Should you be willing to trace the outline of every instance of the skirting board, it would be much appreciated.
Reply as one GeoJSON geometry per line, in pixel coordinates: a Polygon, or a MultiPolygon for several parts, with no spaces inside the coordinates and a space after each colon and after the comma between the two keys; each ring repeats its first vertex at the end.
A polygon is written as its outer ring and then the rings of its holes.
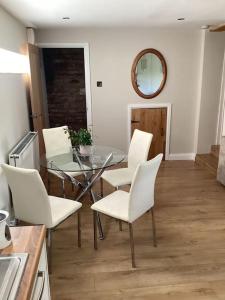
{"type": "MultiPolygon", "coordinates": [[[[194,162],[196,155],[195,153],[178,153],[176,154],[169,154],[169,159],[167,160],[193,160],[194,162]]],[[[128,156],[126,155],[123,161],[123,162],[127,162],[128,160],[128,156]]]]}
{"type": "Polygon", "coordinates": [[[195,160],[195,158],[196,154],[194,153],[177,153],[175,154],[169,154],[169,160],[195,160]]]}

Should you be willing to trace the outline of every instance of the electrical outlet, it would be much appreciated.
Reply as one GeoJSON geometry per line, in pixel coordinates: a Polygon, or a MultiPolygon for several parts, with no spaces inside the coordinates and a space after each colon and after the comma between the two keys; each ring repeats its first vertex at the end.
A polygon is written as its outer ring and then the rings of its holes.
{"type": "Polygon", "coordinates": [[[97,87],[102,87],[102,81],[97,81],[97,87]]]}

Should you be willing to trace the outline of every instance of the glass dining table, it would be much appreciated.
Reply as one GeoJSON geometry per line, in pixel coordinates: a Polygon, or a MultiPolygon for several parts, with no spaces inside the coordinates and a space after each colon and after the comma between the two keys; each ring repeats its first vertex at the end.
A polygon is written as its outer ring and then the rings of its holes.
{"type": "MultiPolygon", "coordinates": [[[[57,155],[49,157],[45,156],[41,158],[41,166],[46,169],[53,171],[59,175],[64,180],[68,181],[73,184],[77,188],[74,194],[74,200],[78,201],[82,201],[83,197],[88,193],[90,194],[90,198],[93,203],[99,200],[101,196],[94,192],[93,187],[94,185],[100,178],[105,169],[116,165],[120,163],[124,160],[125,156],[124,152],[118,149],[108,146],[94,145],[89,147],[88,154],[81,154],[78,148],[72,148],[70,152],[64,153],[57,155]],[[76,176],[76,174],[81,176],[76,176]]],[[[104,240],[104,235],[100,218],[98,214],[97,221],[98,219],[99,238],[104,240]]]]}

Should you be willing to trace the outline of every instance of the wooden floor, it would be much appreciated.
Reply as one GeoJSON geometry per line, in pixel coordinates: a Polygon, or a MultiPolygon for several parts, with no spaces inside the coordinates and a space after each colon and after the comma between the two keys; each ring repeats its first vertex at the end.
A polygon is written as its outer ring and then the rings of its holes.
{"type": "Polygon", "coordinates": [[[217,172],[219,159],[220,146],[218,145],[213,145],[212,144],[210,153],[202,154],[197,154],[195,158],[195,162],[202,167],[205,168],[216,177],[217,176],[217,172]]]}
{"type": "MultiPolygon", "coordinates": [[[[53,233],[53,244],[52,275],[50,276],[52,299],[62,300],[66,299],[93,300],[143,299],[172,300],[203,300],[225,299],[225,188],[218,183],[210,173],[193,162],[183,161],[171,161],[162,163],[157,180],[157,184],[155,200],[155,210],[158,241],[158,247],[154,249],[152,241],[151,214],[147,213],[134,224],[134,233],[137,269],[131,269],[128,227],[124,223],[122,232],[119,231],[118,223],[110,218],[103,218],[104,229],[106,236],[105,240],[98,243],[99,251],[94,251],[93,246],[93,237],[92,216],[87,200],[82,209],[82,249],[77,248],[76,221],[74,217],[70,218],[53,233]]],[[[54,194],[58,194],[55,181],[53,186],[54,194]]],[[[106,184],[105,193],[113,191],[106,184]]],[[[95,189],[100,189],[98,184],[95,189]]]]}

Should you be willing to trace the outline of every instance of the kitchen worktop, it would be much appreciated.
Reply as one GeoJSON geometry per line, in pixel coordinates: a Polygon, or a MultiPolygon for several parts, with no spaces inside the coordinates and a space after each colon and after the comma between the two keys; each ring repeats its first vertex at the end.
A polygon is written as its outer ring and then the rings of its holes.
{"type": "Polygon", "coordinates": [[[12,244],[8,247],[0,251],[0,255],[3,254],[23,253],[25,252],[29,254],[23,276],[21,281],[19,290],[17,296],[16,300],[29,300],[31,295],[36,273],[37,272],[38,264],[43,244],[45,237],[45,226],[41,225],[42,226],[30,226],[14,227],[10,227],[10,229],[12,240],[12,244]]]}

